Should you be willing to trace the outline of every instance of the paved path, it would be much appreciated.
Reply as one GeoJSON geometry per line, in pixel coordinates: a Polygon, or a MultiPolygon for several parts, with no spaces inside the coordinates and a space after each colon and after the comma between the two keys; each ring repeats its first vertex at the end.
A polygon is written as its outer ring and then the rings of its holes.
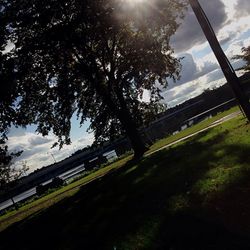
{"type": "Polygon", "coordinates": [[[151,152],[145,154],[145,156],[149,156],[157,152],[162,150],[163,149],[167,148],[180,142],[190,138],[196,135],[209,129],[219,125],[231,119],[232,119],[242,113],[240,112],[242,111],[237,111],[224,117],[220,119],[215,121],[210,125],[207,127],[196,132],[181,138],[160,148],[151,152]]]}

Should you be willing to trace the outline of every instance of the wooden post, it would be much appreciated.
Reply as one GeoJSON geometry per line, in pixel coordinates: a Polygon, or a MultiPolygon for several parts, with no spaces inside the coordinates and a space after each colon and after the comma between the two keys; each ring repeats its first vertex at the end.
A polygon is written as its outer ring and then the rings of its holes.
{"type": "Polygon", "coordinates": [[[218,61],[226,79],[228,83],[231,87],[238,102],[240,106],[248,120],[249,123],[250,119],[250,106],[249,99],[245,93],[244,92],[241,86],[241,83],[234,70],[228,59],[222,49],[215,34],[211,25],[205,13],[199,3],[198,0],[189,0],[191,6],[205,35],[218,61]]]}

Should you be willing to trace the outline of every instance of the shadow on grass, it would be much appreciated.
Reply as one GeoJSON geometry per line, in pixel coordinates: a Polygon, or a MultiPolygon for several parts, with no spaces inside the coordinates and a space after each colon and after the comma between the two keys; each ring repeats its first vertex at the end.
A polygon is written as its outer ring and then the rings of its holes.
{"type": "MultiPolygon", "coordinates": [[[[215,167],[214,163],[218,162],[222,156],[216,153],[216,149],[229,133],[225,132],[204,142],[200,140],[209,132],[205,132],[198,135],[190,141],[170,149],[161,151],[144,159],[136,165],[128,163],[122,168],[81,188],[79,192],[73,196],[65,199],[37,215],[13,225],[0,234],[0,249],[16,249],[21,250],[38,249],[114,249],[114,245],[119,249],[173,249],[178,250],[197,249],[250,249],[246,236],[240,231],[235,232],[225,224],[227,218],[221,217],[211,205],[214,201],[218,205],[217,199],[227,197],[228,192],[250,180],[250,172],[244,171],[232,181],[225,184],[223,189],[216,191],[214,196],[209,200],[209,207],[204,206],[204,197],[194,188],[199,180],[205,177],[208,172],[215,167]]],[[[235,161],[243,161],[250,162],[248,156],[249,146],[241,145],[232,145],[223,148],[224,156],[228,154],[234,157],[235,161]]]]}

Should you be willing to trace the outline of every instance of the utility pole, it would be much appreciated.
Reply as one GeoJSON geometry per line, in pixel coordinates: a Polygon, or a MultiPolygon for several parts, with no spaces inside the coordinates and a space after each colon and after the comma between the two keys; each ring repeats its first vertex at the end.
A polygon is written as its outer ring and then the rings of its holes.
{"type": "Polygon", "coordinates": [[[234,70],[228,59],[225,54],[220,45],[213,29],[206,15],[198,1],[199,0],[189,0],[191,6],[205,35],[215,55],[222,70],[227,81],[231,87],[238,102],[240,106],[248,120],[249,122],[250,120],[250,105],[248,97],[245,94],[241,86],[241,83],[234,70]]]}
{"type": "Polygon", "coordinates": [[[50,154],[54,161],[55,164],[56,162],[54,155],[53,156],[52,152],[47,152],[47,154],[50,154]]]}

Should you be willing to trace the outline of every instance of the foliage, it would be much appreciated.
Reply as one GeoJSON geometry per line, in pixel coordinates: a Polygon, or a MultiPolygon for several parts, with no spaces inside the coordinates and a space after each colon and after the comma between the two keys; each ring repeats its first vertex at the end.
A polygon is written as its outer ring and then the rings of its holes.
{"type": "Polygon", "coordinates": [[[40,196],[47,193],[47,194],[52,192],[59,188],[60,187],[64,184],[64,180],[59,177],[54,177],[52,181],[46,184],[39,184],[36,188],[36,193],[39,197],[40,196]]]}
{"type": "Polygon", "coordinates": [[[179,77],[180,63],[174,56],[169,43],[170,38],[176,31],[185,6],[185,0],[147,1],[142,5],[126,1],[110,0],[82,1],[56,0],[52,1],[44,0],[15,0],[11,1],[1,0],[1,18],[0,31],[5,35],[2,44],[2,50],[10,41],[14,47],[8,52],[1,55],[2,70],[1,75],[7,96],[6,100],[1,103],[1,125],[0,132],[4,133],[11,124],[20,125],[37,124],[37,131],[43,135],[47,135],[51,129],[58,138],[59,146],[70,143],[70,131],[72,114],[77,113],[82,125],[89,118],[91,123],[90,128],[95,134],[95,140],[100,141],[112,139],[117,135],[125,133],[130,139],[135,152],[141,155],[145,150],[144,144],[138,132],[137,128],[144,123],[143,117],[149,117],[144,112],[150,111],[152,115],[158,112],[162,107],[157,104],[161,98],[159,85],[167,86],[166,77],[175,79],[179,77]],[[144,89],[150,93],[150,105],[145,105],[142,100],[144,89]]]}
{"type": "Polygon", "coordinates": [[[244,67],[240,69],[244,69],[246,71],[250,71],[250,46],[247,47],[244,47],[240,50],[242,50],[242,54],[241,55],[237,55],[233,57],[233,59],[238,60],[240,59],[245,61],[245,63],[246,63],[244,67]]]}
{"type": "Polygon", "coordinates": [[[9,153],[8,148],[3,141],[0,145],[0,190],[4,191],[5,190],[11,187],[10,186],[10,185],[15,183],[19,178],[25,174],[28,169],[28,167],[25,162],[23,163],[22,167],[17,168],[13,166],[13,159],[21,155],[22,151],[9,153]]]}

